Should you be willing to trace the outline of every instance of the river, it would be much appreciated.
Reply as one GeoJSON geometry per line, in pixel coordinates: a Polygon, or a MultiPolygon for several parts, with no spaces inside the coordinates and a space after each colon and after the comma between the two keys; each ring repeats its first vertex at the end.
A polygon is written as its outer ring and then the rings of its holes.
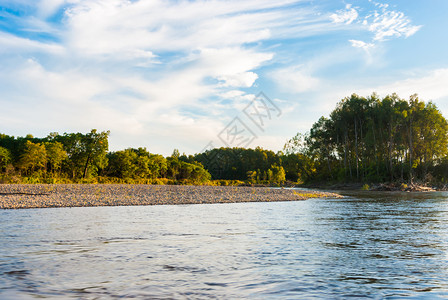
{"type": "Polygon", "coordinates": [[[348,197],[341,199],[311,199],[307,201],[163,206],[60,208],[47,209],[0,210],[0,299],[103,299],[126,298],[149,299],[291,299],[323,298],[342,299],[351,297],[386,298],[448,298],[448,192],[424,193],[340,192],[348,197]]]}

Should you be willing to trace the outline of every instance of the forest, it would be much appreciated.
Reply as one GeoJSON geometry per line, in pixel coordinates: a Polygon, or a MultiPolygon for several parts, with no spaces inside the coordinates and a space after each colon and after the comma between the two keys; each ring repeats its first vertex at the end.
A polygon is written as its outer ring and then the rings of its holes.
{"type": "Polygon", "coordinates": [[[129,183],[166,184],[216,184],[220,185],[257,184],[275,185],[309,183],[321,184],[336,183],[379,183],[392,182],[440,185],[448,183],[448,123],[434,103],[421,101],[415,94],[406,100],[393,93],[381,99],[375,94],[365,98],[354,94],[339,101],[328,117],[322,117],[305,133],[299,133],[286,142],[282,151],[275,152],[258,147],[254,149],[236,148],[217,148],[193,155],[181,155],[177,149],[168,157],[150,153],[146,148],[128,149],[112,152],[108,150],[109,132],[99,132],[94,129],[87,133],[50,133],[46,138],[36,138],[32,136],[16,137],[0,134],[0,182],[10,183],[129,183]]]}

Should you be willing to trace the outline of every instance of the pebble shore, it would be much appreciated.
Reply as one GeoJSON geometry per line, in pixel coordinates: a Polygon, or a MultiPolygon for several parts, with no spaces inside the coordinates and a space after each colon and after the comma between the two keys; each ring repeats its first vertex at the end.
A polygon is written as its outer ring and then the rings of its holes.
{"type": "Polygon", "coordinates": [[[5,184],[0,184],[0,209],[46,208],[55,207],[74,207],[156,205],[194,204],[215,203],[256,202],[279,201],[294,201],[325,197],[339,198],[342,196],[332,193],[292,189],[257,187],[211,186],[152,185],[100,184],[63,184],[49,185],[5,184]]]}

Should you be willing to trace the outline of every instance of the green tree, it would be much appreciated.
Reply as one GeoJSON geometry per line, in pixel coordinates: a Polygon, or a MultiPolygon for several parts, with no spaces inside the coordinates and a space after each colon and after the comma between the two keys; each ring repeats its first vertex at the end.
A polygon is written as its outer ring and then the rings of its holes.
{"type": "Polygon", "coordinates": [[[38,170],[41,170],[45,168],[47,161],[47,154],[46,150],[45,145],[40,143],[36,144],[29,141],[25,142],[25,149],[20,160],[20,166],[26,173],[30,172],[32,173],[38,170]]]}
{"type": "Polygon", "coordinates": [[[172,154],[171,157],[171,158],[175,159],[179,159],[180,155],[180,153],[178,149],[174,149],[172,154]]]}
{"type": "Polygon", "coordinates": [[[107,173],[112,175],[112,176],[121,178],[126,179],[135,179],[137,176],[137,171],[138,165],[137,167],[138,156],[136,152],[132,149],[128,149],[124,150],[118,151],[111,153],[108,157],[109,164],[107,173]]]}
{"type": "Polygon", "coordinates": [[[62,143],[55,141],[51,142],[46,142],[45,145],[46,150],[47,154],[47,160],[49,164],[49,169],[53,171],[54,172],[58,171],[61,169],[62,163],[67,157],[67,153],[63,148],[63,147],[62,143]]]}
{"type": "Polygon", "coordinates": [[[185,180],[189,181],[193,183],[202,183],[207,181],[210,180],[211,176],[208,171],[205,170],[201,164],[196,162],[191,164],[186,162],[180,161],[180,164],[178,176],[176,179],[181,180],[185,180]]]}
{"type": "Polygon", "coordinates": [[[0,146],[0,171],[3,172],[5,171],[7,166],[11,163],[11,155],[9,150],[5,148],[0,146]]]}
{"type": "Polygon", "coordinates": [[[114,177],[136,179],[153,179],[165,176],[167,168],[166,160],[163,156],[150,154],[145,148],[134,149],[130,148],[125,150],[113,152],[108,155],[109,164],[107,168],[107,174],[114,177]]]}
{"type": "Polygon", "coordinates": [[[284,152],[285,150],[286,155],[297,153],[304,153],[306,150],[307,144],[306,146],[306,141],[308,137],[308,135],[307,134],[297,133],[294,137],[287,141],[283,148],[284,152]]]}
{"type": "Polygon", "coordinates": [[[64,146],[69,158],[67,162],[66,169],[72,173],[72,177],[75,178],[80,177],[85,178],[89,176],[95,176],[98,172],[98,170],[103,169],[107,166],[108,162],[107,158],[108,146],[108,137],[110,133],[109,131],[103,132],[99,132],[95,129],[92,129],[90,133],[86,134],[76,133],[65,134],[58,139],[64,146]]]}
{"type": "Polygon", "coordinates": [[[152,178],[165,178],[169,175],[167,175],[168,171],[168,162],[166,158],[161,155],[157,154],[151,154],[149,158],[148,166],[150,171],[151,177],[152,178]]]}
{"type": "Polygon", "coordinates": [[[285,171],[283,167],[276,164],[275,164],[271,166],[271,167],[268,171],[269,180],[271,183],[282,184],[286,180],[285,175],[285,171]]]}
{"type": "Polygon", "coordinates": [[[253,184],[257,183],[257,171],[248,171],[247,174],[247,178],[249,182],[249,183],[253,184]]]}
{"type": "Polygon", "coordinates": [[[95,167],[95,171],[99,168],[105,168],[107,165],[107,159],[106,155],[108,150],[108,138],[110,131],[98,133],[96,129],[93,129],[90,133],[86,134],[84,138],[82,139],[85,151],[86,156],[84,169],[83,174],[83,178],[86,178],[88,173],[89,168],[95,167]]]}

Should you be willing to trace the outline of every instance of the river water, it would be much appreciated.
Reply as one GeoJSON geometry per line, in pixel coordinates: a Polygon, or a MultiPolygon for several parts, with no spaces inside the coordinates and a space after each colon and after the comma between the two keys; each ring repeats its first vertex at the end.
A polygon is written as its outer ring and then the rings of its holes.
{"type": "Polygon", "coordinates": [[[64,208],[17,210],[0,210],[0,299],[103,299],[126,298],[151,299],[294,299],[321,298],[344,299],[349,297],[388,298],[448,298],[448,192],[412,194],[406,193],[341,192],[348,197],[341,199],[315,199],[293,202],[214,204],[167,206],[64,208]]]}

